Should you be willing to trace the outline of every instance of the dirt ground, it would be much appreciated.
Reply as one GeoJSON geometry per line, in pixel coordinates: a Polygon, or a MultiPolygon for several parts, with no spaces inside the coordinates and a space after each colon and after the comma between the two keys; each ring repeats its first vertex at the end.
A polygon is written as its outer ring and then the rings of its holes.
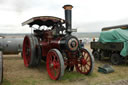
{"type": "MultiPolygon", "coordinates": [[[[87,76],[77,73],[76,71],[72,72],[65,72],[65,74],[62,80],[54,81],[50,79],[47,73],[45,63],[43,62],[42,61],[41,65],[36,68],[26,68],[24,65],[23,60],[20,55],[4,55],[4,74],[4,80],[2,85],[128,85],[128,64],[117,66],[115,66],[111,65],[111,63],[107,61],[99,62],[95,62],[94,70],[92,74],[87,76]],[[108,74],[104,74],[97,72],[99,66],[102,66],[104,64],[109,64],[114,68],[115,72],[108,74]]],[[[84,46],[89,49],[91,51],[89,47],[89,45],[84,46]]]]}

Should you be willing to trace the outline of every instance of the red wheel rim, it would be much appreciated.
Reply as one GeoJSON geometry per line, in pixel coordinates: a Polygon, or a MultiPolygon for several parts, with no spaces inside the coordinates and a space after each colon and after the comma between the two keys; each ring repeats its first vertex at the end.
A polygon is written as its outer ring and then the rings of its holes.
{"type": "Polygon", "coordinates": [[[78,63],[77,65],[76,63],[76,70],[81,73],[83,74],[87,74],[91,71],[92,65],[92,63],[91,56],[87,50],[83,49],[81,51],[82,55],[81,53],[82,57],[78,63]]]}
{"type": "Polygon", "coordinates": [[[31,47],[29,38],[26,36],[23,43],[23,52],[24,64],[27,68],[28,67],[31,59],[31,47]]]}
{"type": "Polygon", "coordinates": [[[60,62],[59,57],[55,51],[50,51],[47,56],[47,70],[49,75],[51,79],[56,80],[59,78],[60,74],[60,62]]]}

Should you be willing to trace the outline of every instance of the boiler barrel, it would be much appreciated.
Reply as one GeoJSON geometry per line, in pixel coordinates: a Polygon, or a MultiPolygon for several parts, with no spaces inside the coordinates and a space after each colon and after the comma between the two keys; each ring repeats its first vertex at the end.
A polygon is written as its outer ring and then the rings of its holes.
{"type": "Polygon", "coordinates": [[[3,80],[3,55],[1,49],[0,52],[0,85],[1,85],[1,84],[3,80]]]}
{"type": "Polygon", "coordinates": [[[23,37],[21,38],[17,37],[13,38],[9,37],[4,37],[6,38],[1,38],[0,41],[0,48],[2,48],[3,53],[6,54],[17,54],[22,51],[22,49],[23,37]]]}

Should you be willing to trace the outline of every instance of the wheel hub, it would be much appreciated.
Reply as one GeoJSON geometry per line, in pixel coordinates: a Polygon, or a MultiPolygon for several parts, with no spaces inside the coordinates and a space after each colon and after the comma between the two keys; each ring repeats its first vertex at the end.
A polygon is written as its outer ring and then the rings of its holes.
{"type": "Polygon", "coordinates": [[[26,48],[26,56],[29,56],[30,51],[29,47],[27,50],[26,48]]]}
{"type": "Polygon", "coordinates": [[[54,65],[52,62],[50,65],[51,69],[54,65]]]}
{"type": "Polygon", "coordinates": [[[87,63],[88,62],[84,59],[82,59],[81,63],[82,61],[82,65],[86,65],[87,63]]]}
{"type": "Polygon", "coordinates": [[[50,64],[50,67],[56,69],[59,67],[59,63],[55,62],[54,62],[50,64]]]}
{"type": "Polygon", "coordinates": [[[53,62],[53,65],[56,70],[59,66],[60,65],[56,62],[53,62]]]}

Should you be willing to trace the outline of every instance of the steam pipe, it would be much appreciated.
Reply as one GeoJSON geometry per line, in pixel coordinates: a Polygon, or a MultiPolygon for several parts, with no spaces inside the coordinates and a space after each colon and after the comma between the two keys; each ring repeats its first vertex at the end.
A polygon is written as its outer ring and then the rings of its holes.
{"type": "Polygon", "coordinates": [[[72,10],[73,6],[71,5],[64,5],[63,7],[65,11],[65,15],[66,27],[66,32],[69,34],[71,34],[72,24],[72,10]]]}

